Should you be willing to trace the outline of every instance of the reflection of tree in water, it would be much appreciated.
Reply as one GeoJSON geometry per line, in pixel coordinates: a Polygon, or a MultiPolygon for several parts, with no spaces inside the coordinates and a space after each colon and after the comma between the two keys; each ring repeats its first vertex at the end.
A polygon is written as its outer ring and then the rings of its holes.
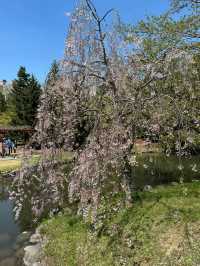
{"type": "Polygon", "coordinates": [[[5,178],[6,177],[1,177],[0,175],[0,201],[4,201],[8,199],[9,195],[9,188],[11,184],[11,181],[5,178]]]}
{"type": "MultiPolygon", "coordinates": [[[[34,220],[32,212],[32,199],[33,195],[35,192],[34,190],[28,189],[28,187],[19,195],[21,196],[18,198],[13,197],[13,192],[15,195],[19,192],[16,189],[15,182],[12,182],[11,186],[10,187],[10,191],[12,191],[11,196],[11,198],[13,202],[13,207],[15,210],[13,211],[13,215],[19,226],[21,231],[30,231],[38,225],[35,222],[34,224],[34,220]],[[16,211],[16,200],[21,206],[21,210],[20,212],[16,211]],[[20,197],[23,197],[26,199],[23,201],[23,205],[21,202],[21,199],[20,197]]],[[[31,186],[32,188],[32,183],[31,186]]]]}
{"type": "MultiPolygon", "coordinates": [[[[20,216],[17,222],[22,232],[32,228],[31,210],[31,208],[29,205],[29,201],[26,202],[28,203],[24,205],[23,211],[20,216]]],[[[8,201],[9,199],[9,192],[11,191],[12,185],[12,179],[8,178],[10,177],[2,176],[0,174],[0,202],[3,201],[8,201]]],[[[15,219],[14,214],[13,212],[13,219],[15,219]]]]}
{"type": "Polygon", "coordinates": [[[23,209],[19,216],[17,220],[17,222],[22,232],[23,231],[32,231],[37,225],[38,224],[34,223],[33,218],[31,207],[32,207],[29,201],[28,201],[24,202],[24,204],[23,209]]]}

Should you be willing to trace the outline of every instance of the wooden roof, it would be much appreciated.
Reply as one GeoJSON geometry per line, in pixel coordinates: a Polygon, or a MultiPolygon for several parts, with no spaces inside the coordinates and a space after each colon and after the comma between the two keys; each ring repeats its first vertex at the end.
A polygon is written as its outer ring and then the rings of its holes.
{"type": "Polygon", "coordinates": [[[1,133],[16,132],[30,132],[30,133],[34,131],[35,130],[31,127],[27,126],[15,126],[17,127],[12,126],[8,127],[10,126],[6,127],[8,126],[1,126],[0,124],[0,135],[1,133]]]}

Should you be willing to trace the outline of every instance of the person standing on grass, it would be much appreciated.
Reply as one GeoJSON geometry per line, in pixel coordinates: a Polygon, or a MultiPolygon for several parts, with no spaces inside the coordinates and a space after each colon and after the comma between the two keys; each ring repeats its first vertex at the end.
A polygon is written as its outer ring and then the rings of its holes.
{"type": "Polygon", "coordinates": [[[13,147],[13,143],[10,138],[7,138],[6,142],[8,150],[8,155],[10,156],[12,152],[13,147]]]}
{"type": "Polygon", "coordinates": [[[12,152],[16,153],[16,147],[14,141],[11,141],[12,148],[12,152]]]}

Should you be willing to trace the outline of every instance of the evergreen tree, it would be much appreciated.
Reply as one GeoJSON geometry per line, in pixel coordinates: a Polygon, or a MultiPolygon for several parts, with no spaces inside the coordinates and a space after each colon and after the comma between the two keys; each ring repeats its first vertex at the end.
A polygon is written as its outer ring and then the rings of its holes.
{"type": "Polygon", "coordinates": [[[41,87],[40,85],[33,75],[32,74],[29,80],[29,90],[28,94],[32,97],[28,98],[29,102],[28,101],[29,105],[27,103],[28,111],[26,116],[27,122],[31,125],[35,125],[35,121],[38,107],[40,95],[41,95],[41,87]]]}
{"type": "Polygon", "coordinates": [[[59,65],[57,61],[55,59],[52,64],[49,72],[47,76],[45,84],[46,89],[46,91],[48,86],[52,86],[56,84],[54,83],[58,80],[59,76],[59,65]]]}
{"type": "Polygon", "coordinates": [[[11,94],[12,101],[13,107],[15,111],[15,116],[11,122],[15,125],[26,125],[33,126],[35,122],[35,119],[39,101],[39,99],[41,92],[41,87],[37,80],[36,80],[34,76],[27,73],[25,67],[20,67],[19,71],[18,72],[18,77],[13,83],[13,88],[11,94]]]}
{"type": "Polygon", "coordinates": [[[1,91],[0,92],[0,113],[3,112],[7,111],[6,110],[6,102],[5,97],[1,91]]]}
{"type": "Polygon", "coordinates": [[[37,117],[36,132],[35,139],[41,144],[48,146],[52,146],[53,142],[55,146],[61,146],[63,142],[61,131],[63,127],[62,124],[63,102],[63,98],[61,94],[57,89],[56,85],[59,79],[59,65],[56,60],[52,64],[46,79],[44,90],[40,98],[40,107],[38,108],[37,117]],[[58,124],[60,120],[60,125],[58,124]],[[52,140],[56,140],[55,142],[52,140]]]}

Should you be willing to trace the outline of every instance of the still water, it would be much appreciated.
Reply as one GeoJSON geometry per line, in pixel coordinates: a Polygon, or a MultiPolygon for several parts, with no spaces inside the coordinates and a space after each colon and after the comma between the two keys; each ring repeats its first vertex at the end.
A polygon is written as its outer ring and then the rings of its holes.
{"type": "Polygon", "coordinates": [[[21,235],[21,231],[20,227],[15,221],[13,214],[13,204],[9,199],[9,189],[11,181],[10,181],[5,177],[1,177],[0,175],[0,266],[13,266],[22,265],[22,263],[21,259],[23,255],[23,241],[25,241],[25,237],[23,240],[23,235],[21,235]]]}
{"type": "Polygon", "coordinates": [[[133,169],[133,177],[136,187],[142,188],[146,185],[157,186],[157,185],[168,184],[172,182],[191,182],[194,180],[200,180],[200,156],[193,156],[185,158],[178,158],[174,156],[167,157],[166,155],[156,154],[144,154],[136,156],[136,165],[133,169]]]}

